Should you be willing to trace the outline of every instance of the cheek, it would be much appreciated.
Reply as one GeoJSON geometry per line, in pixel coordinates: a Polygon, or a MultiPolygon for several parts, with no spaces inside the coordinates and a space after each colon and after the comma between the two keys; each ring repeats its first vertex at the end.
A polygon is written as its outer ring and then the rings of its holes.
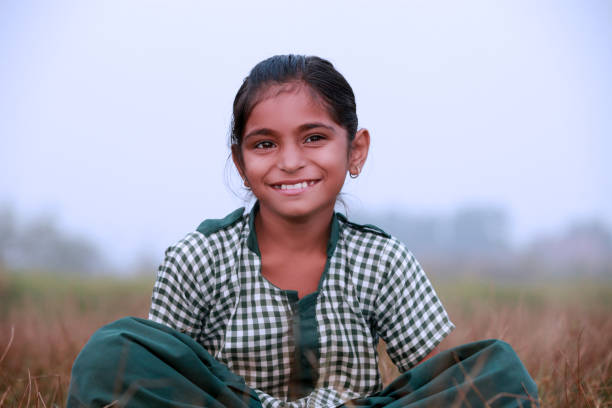
{"type": "Polygon", "coordinates": [[[345,173],[348,171],[349,161],[349,156],[345,147],[343,146],[338,146],[337,148],[328,150],[320,156],[321,163],[324,163],[324,166],[335,173],[345,173]]]}
{"type": "Polygon", "coordinates": [[[243,156],[242,169],[246,177],[250,179],[255,177],[260,176],[265,172],[266,164],[267,160],[259,155],[247,152],[243,152],[243,156]]]}

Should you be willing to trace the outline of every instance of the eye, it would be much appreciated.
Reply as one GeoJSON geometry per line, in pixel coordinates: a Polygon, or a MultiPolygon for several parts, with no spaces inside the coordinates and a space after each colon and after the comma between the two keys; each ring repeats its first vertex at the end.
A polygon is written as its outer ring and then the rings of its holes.
{"type": "Polygon", "coordinates": [[[261,141],[257,143],[254,146],[255,149],[270,149],[274,147],[274,143],[270,141],[261,141]]]}
{"type": "Polygon", "coordinates": [[[305,139],[306,144],[307,143],[311,143],[320,141],[324,139],[324,136],[319,134],[314,134],[309,136],[305,139]]]}

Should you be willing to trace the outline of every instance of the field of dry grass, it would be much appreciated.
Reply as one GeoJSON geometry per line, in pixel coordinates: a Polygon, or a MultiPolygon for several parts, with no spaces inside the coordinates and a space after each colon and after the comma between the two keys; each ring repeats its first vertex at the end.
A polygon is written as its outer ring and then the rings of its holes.
{"type": "MultiPolygon", "coordinates": [[[[501,338],[512,345],[538,384],[542,407],[612,407],[612,282],[567,282],[534,284],[529,286],[495,285],[475,281],[439,282],[436,287],[458,329],[441,345],[445,348],[484,338],[501,338]]],[[[123,281],[108,279],[81,279],[42,275],[14,275],[0,272],[0,407],[43,407],[64,406],[72,362],[91,334],[102,325],[125,315],[143,316],[147,313],[153,278],[123,281]]],[[[389,381],[396,374],[388,361],[382,360],[381,367],[385,380],[389,381]]]]}

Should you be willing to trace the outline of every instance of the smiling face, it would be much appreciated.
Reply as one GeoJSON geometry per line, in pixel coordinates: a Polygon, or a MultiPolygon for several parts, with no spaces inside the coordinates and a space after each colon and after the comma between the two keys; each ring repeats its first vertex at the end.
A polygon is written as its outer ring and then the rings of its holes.
{"type": "Polygon", "coordinates": [[[367,153],[367,145],[364,153],[357,140],[363,140],[365,130],[359,130],[350,150],[347,131],[333,120],[320,100],[312,95],[312,91],[301,83],[270,86],[262,98],[254,107],[246,123],[241,145],[234,147],[233,158],[241,174],[259,201],[261,214],[269,213],[287,219],[307,219],[312,216],[332,214],[336,199],[343,185],[348,171],[361,167],[367,153]]]}

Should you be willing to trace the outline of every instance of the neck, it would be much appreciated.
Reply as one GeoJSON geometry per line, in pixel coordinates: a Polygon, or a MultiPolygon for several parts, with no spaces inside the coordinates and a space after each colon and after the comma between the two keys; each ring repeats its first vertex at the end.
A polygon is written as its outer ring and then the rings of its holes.
{"type": "Polygon", "coordinates": [[[303,218],[288,219],[272,212],[260,207],[255,219],[256,232],[259,246],[261,250],[276,248],[283,248],[285,251],[305,253],[312,252],[325,252],[329,238],[331,226],[330,222],[333,215],[333,208],[321,212],[309,217],[302,219],[303,218]]]}

